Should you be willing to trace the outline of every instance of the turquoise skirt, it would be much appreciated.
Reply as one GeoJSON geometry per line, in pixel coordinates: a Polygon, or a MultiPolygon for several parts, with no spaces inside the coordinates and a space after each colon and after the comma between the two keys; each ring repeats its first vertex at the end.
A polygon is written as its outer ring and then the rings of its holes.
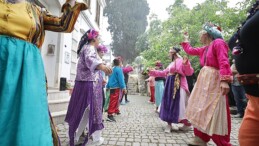
{"type": "Polygon", "coordinates": [[[6,36],[0,35],[0,146],[52,146],[53,144],[50,125],[50,119],[48,113],[48,108],[46,88],[45,75],[42,59],[39,49],[34,45],[25,41],[6,36]]]}
{"type": "Polygon", "coordinates": [[[162,81],[155,81],[155,103],[158,108],[161,103],[164,90],[164,81],[160,80],[162,81]]]}

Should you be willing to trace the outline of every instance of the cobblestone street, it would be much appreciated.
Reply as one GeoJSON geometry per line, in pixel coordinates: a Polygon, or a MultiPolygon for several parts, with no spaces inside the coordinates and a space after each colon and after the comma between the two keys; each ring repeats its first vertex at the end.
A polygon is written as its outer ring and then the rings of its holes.
{"type": "MultiPolygon", "coordinates": [[[[102,145],[109,146],[168,146],[187,146],[186,142],[188,138],[193,136],[193,131],[186,132],[178,131],[167,134],[163,132],[163,127],[165,127],[167,123],[162,122],[159,118],[157,113],[155,113],[155,108],[153,104],[148,103],[148,97],[144,96],[129,96],[130,103],[120,106],[121,115],[114,117],[117,121],[116,123],[112,122],[106,122],[106,113],[103,117],[105,120],[104,125],[105,123],[105,128],[102,135],[105,139],[104,144],[102,145]]],[[[238,136],[238,130],[242,119],[232,119],[231,143],[235,146],[239,145],[237,140],[238,136]]],[[[57,126],[60,137],[61,138],[62,146],[67,146],[69,140],[67,134],[68,126],[65,124],[61,124],[57,126]]],[[[208,145],[215,145],[211,140],[208,145]]]]}

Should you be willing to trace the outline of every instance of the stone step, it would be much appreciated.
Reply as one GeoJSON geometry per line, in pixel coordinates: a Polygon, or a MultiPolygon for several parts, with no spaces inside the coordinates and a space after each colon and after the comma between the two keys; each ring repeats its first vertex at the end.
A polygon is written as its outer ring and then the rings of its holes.
{"type": "Polygon", "coordinates": [[[68,105],[70,98],[63,98],[65,99],[51,100],[48,101],[50,112],[57,112],[65,110],[67,110],[68,106],[68,105]]]}
{"type": "Polygon", "coordinates": [[[68,110],[62,110],[64,111],[52,112],[51,113],[52,117],[55,125],[64,123],[66,121],[64,121],[67,111],[68,110]]]}
{"type": "Polygon", "coordinates": [[[53,100],[66,99],[70,97],[69,92],[68,90],[63,91],[55,90],[48,90],[48,100],[53,100]]]}

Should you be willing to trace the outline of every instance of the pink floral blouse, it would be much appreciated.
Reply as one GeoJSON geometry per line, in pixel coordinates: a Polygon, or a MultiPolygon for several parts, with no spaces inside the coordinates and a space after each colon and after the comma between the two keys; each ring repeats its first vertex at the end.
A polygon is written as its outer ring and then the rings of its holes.
{"type": "Polygon", "coordinates": [[[182,58],[178,58],[168,66],[165,70],[161,71],[157,70],[151,71],[149,73],[150,76],[159,77],[165,77],[169,75],[175,75],[177,73],[181,75],[180,87],[187,91],[188,92],[189,92],[188,85],[187,81],[186,76],[188,76],[192,75],[194,71],[192,67],[191,66],[190,62],[188,61],[186,65],[184,63],[183,65],[183,60],[182,58]]]}
{"type": "Polygon", "coordinates": [[[231,82],[232,80],[232,75],[229,62],[228,55],[228,47],[224,40],[222,39],[215,39],[209,46],[205,46],[198,48],[193,48],[189,43],[185,42],[181,43],[181,44],[183,48],[187,54],[192,55],[199,56],[200,58],[200,64],[203,66],[208,66],[213,67],[219,70],[220,71],[221,81],[231,82]]]}

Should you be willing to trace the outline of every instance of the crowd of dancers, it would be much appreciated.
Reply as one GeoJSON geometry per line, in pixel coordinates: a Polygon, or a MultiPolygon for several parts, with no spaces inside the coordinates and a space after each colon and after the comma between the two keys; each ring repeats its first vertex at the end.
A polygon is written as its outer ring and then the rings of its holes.
{"type": "MultiPolygon", "coordinates": [[[[258,65],[259,27],[259,1],[257,0],[250,10],[249,16],[231,39],[228,44],[224,41],[220,27],[210,23],[205,23],[200,32],[200,40],[203,46],[195,48],[190,45],[188,32],[183,34],[184,38],[181,46],[187,54],[199,57],[202,68],[193,89],[190,94],[186,77],[192,75],[194,71],[188,58],[179,56],[180,48],[172,47],[169,52],[171,62],[166,69],[162,69],[162,62],[155,62],[155,69],[149,70],[149,81],[152,95],[150,101],[156,104],[156,110],[159,114],[160,119],[167,123],[163,131],[170,133],[174,128],[172,124],[182,123],[181,130],[188,130],[194,127],[194,137],[188,140],[189,145],[206,145],[211,138],[219,146],[230,146],[231,120],[227,95],[230,89],[229,85],[233,80],[228,53],[229,47],[233,52],[236,70],[235,77],[244,87],[248,101],[246,111],[240,110],[240,115],[244,116],[239,133],[239,142],[241,146],[256,146],[259,142],[259,70],[258,65]]],[[[0,146],[35,146],[61,146],[55,127],[48,110],[46,80],[43,64],[39,49],[44,41],[44,30],[59,32],[71,32],[73,28],[80,11],[87,9],[87,5],[70,0],[66,1],[62,8],[63,16],[59,17],[52,16],[46,11],[30,1],[20,0],[15,1],[5,0],[0,0],[0,104],[0,146]]],[[[107,119],[112,122],[116,121],[113,115],[120,114],[119,106],[123,95],[127,94],[127,87],[125,82],[128,78],[127,74],[134,69],[130,66],[122,68],[122,58],[114,58],[112,68],[103,63],[102,56],[108,49],[99,43],[99,32],[91,28],[81,38],[78,49],[78,63],[74,89],[69,104],[65,120],[69,127],[69,145],[73,146],[83,137],[82,145],[101,145],[104,140],[101,135],[103,128],[103,111],[108,111],[107,119]],[[104,93],[104,86],[110,91],[104,93]],[[109,76],[108,82],[105,76],[109,76]],[[104,98],[105,94],[109,95],[104,98]]],[[[124,101],[129,102],[126,96],[124,101]]]]}

